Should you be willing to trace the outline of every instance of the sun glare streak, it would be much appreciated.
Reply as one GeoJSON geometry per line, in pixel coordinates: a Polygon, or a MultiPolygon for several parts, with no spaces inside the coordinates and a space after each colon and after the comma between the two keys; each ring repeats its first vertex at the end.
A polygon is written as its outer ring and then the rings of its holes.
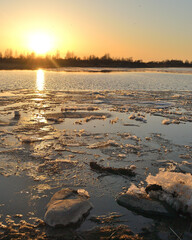
{"type": "Polygon", "coordinates": [[[38,91],[40,91],[44,90],[44,71],[40,69],[37,71],[36,80],[36,87],[38,91]]]}

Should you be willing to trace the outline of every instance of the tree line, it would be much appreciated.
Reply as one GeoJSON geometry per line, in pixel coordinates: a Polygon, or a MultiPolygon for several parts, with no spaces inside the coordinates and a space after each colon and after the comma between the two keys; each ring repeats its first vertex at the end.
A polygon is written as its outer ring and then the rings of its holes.
{"type": "Polygon", "coordinates": [[[18,55],[16,51],[13,55],[13,51],[11,49],[7,49],[3,55],[0,51],[0,69],[27,69],[48,68],[71,67],[100,67],[111,68],[109,67],[118,68],[152,68],[175,67],[192,67],[192,62],[173,59],[169,60],[159,61],[154,61],[144,62],[141,60],[134,60],[131,58],[111,58],[110,54],[106,54],[100,57],[93,55],[86,57],[81,58],[76,56],[73,52],[67,52],[65,58],[61,58],[58,50],[54,55],[38,56],[33,52],[31,53],[18,55]]]}

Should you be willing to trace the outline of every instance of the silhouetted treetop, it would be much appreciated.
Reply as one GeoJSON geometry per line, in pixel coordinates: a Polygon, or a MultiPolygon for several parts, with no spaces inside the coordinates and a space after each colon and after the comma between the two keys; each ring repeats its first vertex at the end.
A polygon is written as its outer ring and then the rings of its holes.
{"type": "Polygon", "coordinates": [[[6,49],[3,55],[0,51],[0,69],[34,69],[41,68],[76,67],[97,67],[130,68],[147,68],[180,67],[192,67],[192,62],[189,62],[189,60],[184,61],[180,60],[170,59],[172,60],[142,62],[142,60],[133,60],[132,57],[122,58],[112,58],[108,52],[101,57],[93,55],[86,57],[81,58],[76,56],[73,52],[67,51],[65,58],[61,58],[59,50],[58,49],[55,55],[48,54],[45,56],[38,56],[33,52],[26,54],[22,54],[18,55],[16,51],[14,56],[12,49],[6,49]]]}

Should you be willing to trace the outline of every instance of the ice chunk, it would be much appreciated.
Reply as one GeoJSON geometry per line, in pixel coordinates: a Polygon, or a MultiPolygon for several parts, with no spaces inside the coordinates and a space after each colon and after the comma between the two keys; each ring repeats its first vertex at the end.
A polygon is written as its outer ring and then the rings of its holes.
{"type": "Polygon", "coordinates": [[[163,125],[167,125],[171,124],[171,120],[169,119],[164,119],[162,122],[163,125]]]}
{"type": "Polygon", "coordinates": [[[73,161],[66,159],[57,159],[55,160],[45,161],[45,162],[39,165],[38,170],[40,172],[56,173],[60,173],[63,170],[70,169],[76,166],[77,162],[78,161],[73,161]]]}
{"type": "Polygon", "coordinates": [[[135,119],[136,115],[135,117],[135,114],[131,114],[129,117],[129,119],[135,119]]]}
{"type": "Polygon", "coordinates": [[[109,140],[105,142],[97,142],[88,146],[87,148],[93,149],[105,147],[110,146],[115,146],[115,147],[119,146],[119,144],[113,140],[109,140]]]}
{"type": "MultiPolygon", "coordinates": [[[[48,208],[46,212],[44,217],[45,221],[48,225],[53,227],[61,225],[66,226],[70,224],[76,223],[83,218],[83,216],[89,212],[92,207],[92,205],[84,194],[83,195],[78,193],[79,192],[68,188],[67,189],[63,189],[56,193],[54,195],[51,199],[48,205],[48,208]]],[[[78,191],[81,193],[87,192],[81,190],[78,191]]]]}
{"type": "MultiPolygon", "coordinates": [[[[167,217],[171,215],[163,205],[159,202],[147,197],[145,193],[140,195],[141,194],[133,194],[129,192],[125,193],[127,194],[120,195],[117,199],[117,202],[121,205],[129,209],[147,216],[165,216],[167,217]]],[[[131,189],[134,191],[137,189],[131,189]]]]}
{"type": "Polygon", "coordinates": [[[156,197],[161,200],[166,202],[178,211],[182,211],[184,213],[189,213],[192,217],[192,175],[188,173],[188,174],[179,173],[175,172],[160,172],[155,176],[149,175],[145,181],[149,184],[157,184],[161,186],[162,186],[163,190],[164,190],[162,194],[157,194],[156,197]]]}

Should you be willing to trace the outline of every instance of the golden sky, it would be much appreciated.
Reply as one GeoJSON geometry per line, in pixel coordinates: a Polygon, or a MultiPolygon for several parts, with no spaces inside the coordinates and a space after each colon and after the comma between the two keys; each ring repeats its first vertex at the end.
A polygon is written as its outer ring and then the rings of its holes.
{"type": "Polygon", "coordinates": [[[67,51],[73,51],[76,55],[81,57],[92,55],[101,56],[108,52],[113,57],[131,57],[135,60],[142,59],[145,61],[152,60],[162,60],[171,59],[192,60],[192,27],[191,29],[192,17],[191,13],[192,7],[192,0],[69,0],[0,0],[0,20],[1,24],[0,39],[0,52],[4,53],[8,47],[19,53],[25,53],[34,51],[39,54],[48,53],[54,54],[58,49],[64,58],[67,51]]]}

